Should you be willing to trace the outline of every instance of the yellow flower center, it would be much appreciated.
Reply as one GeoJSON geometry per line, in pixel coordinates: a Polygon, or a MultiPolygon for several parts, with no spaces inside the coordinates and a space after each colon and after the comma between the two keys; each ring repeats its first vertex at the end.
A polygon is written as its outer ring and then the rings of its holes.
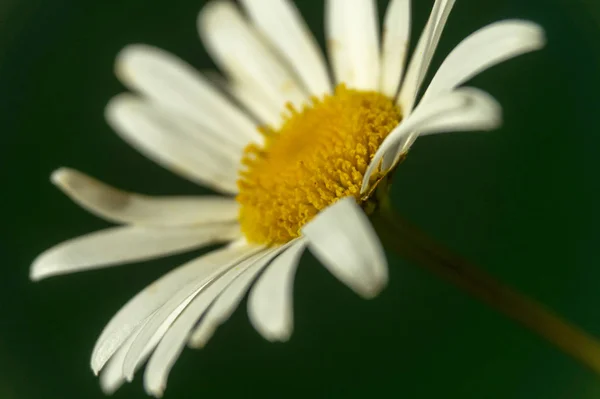
{"type": "Polygon", "coordinates": [[[236,200],[241,204],[239,218],[243,233],[250,242],[265,244],[282,244],[300,235],[300,229],[321,210],[343,197],[354,196],[361,203],[360,192],[362,179],[370,161],[384,139],[401,120],[401,111],[390,98],[376,92],[347,89],[344,85],[339,85],[333,95],[327,95],[322,99],[312,98],[311,103],[298,113],[290,104],[282,126],[278,131],[263,127],[259,129],[266,139],[264,146],[252,144],[247,147],[242,162],[245,168],[241,173],[238,181],[239,193],[236,200]]]}

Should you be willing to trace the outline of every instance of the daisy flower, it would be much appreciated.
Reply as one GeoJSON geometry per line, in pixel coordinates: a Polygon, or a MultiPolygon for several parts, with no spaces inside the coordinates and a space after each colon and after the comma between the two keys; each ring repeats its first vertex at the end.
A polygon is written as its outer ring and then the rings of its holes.
{"type": "Polygon", "coordinates": [[[468,36],[447,56],[421,95],[422,86],[455,0],[436,0],[410,60],[406,63],[411,31],[410,0],[391,0],[385,11],[381,36],[375,0],[327,0],[324,7],[328,63],[295,6],[290,0],[241,0],[241,8],[229,1],[214,1],[203,8],[198,19],[199,36],[226,78],[207,78],[168,52],[146,45],[129,45],[117,56],[116,75],[132,92],[112,98],[105,111],[108,122],[121,137],[149,158],[177,174],[213,190],[221,195],[192,197],[154,197],[123,191],[72,169],[62,168],[52,173],[51,181],[73,200],[92,213],[118,225],[61,243],[38,256],[31,267],[31,279],[38,280],[51,276],[151,259],[223,242],[224,246],[172,270],[136,295],[110,321],[97,340],[90,363],[94,373],[100,373],[101,388],[110,394],[147,362],[143,378],[147,393],[161,397],[171,368],[186,344],[201,348],[248,294],[248,315],[253,326],[269,341],[286,341],[293,332],[292,293],[295,270],[307,247],[331,273],[362,297],[373,298],[387,285],[388,273],[384,251],[369,218],[385,202],[390,175],[419,135],[456,131],[494,130],[501,124],[501,107],[488,93],[460,85],[478,73],[507,59],[544,46],[544,32],[536,24],[516,19],[493,23],[468,36]]]}

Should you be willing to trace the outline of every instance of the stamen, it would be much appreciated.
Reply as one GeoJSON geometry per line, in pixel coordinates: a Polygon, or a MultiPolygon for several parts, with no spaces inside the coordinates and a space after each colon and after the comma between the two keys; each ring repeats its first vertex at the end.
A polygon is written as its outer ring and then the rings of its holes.
{"type": "Polygon", "coordinates": [[[391,99],[379,93],[353,90],[341,85],[336,88],[334,95],[327,95],[322,99],[313,98],[310,105],[299,111],[289,104],[282,127],[276,131],[264,126],[259,129],[266,139],[264,146],[248,145],[242,163],[244,167],[238,179],[240,211],[239,220],[244,234],[250,242],[269,244],[281,244],[299,236],[301,227],[313,218],[319,211],[343,197],[354,196],[360,204],[360,185],[367,166],[383,140],[401,120],[401,111],[391,99]]]}

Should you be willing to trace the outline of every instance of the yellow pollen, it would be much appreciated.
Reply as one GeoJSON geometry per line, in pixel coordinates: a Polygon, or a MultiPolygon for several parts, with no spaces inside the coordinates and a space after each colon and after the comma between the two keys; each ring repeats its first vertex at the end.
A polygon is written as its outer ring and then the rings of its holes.
{"type": "Polygon", "coordinates": [[[264,244],[282,244],[300,235],[301,228],[323,209],[342,197],[353,196],[361,203],[360,195],[361,181],[370,161],[384,139],[401,120],[401,111],[390,98],[374,91],[356,91],[339,84],[333,95],[327,95],[320,99],[315,98],[299,112],[292,105],[287,106],[288,112],[280,129],[258,128],[265,137],[264,146],[252,144],[246,147],[242,163],[244,168],[238,179],[239,193],[236,200],[240,203],[239,221],[243,232],[249,242],[264,244]]]}

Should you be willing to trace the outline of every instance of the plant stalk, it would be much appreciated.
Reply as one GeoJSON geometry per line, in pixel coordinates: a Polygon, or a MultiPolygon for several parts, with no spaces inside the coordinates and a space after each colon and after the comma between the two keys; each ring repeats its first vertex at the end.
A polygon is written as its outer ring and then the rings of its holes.
{"type": "Polygon", "coordinates": [[[383,244],[387,249],[435,274],[453,284],[536,333],[595,372],[600,375],[600,343],[586,332],[564,320],[536,301],[504,285],[482,270],[438,243],[409,222],[399,216],[392,210],[387,201],[383,201],[378,211],[371,215],[372,222],[383,244]]]}

